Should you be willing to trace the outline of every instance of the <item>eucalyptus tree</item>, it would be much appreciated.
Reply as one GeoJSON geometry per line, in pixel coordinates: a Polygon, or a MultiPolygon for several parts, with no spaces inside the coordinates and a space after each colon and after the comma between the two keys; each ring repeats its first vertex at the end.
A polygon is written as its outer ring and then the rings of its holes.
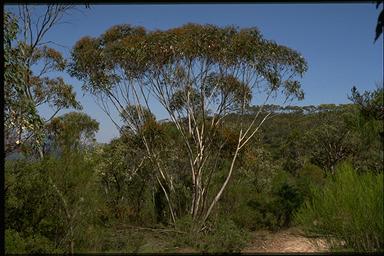
{"type": "Polygon", "coordinates": [[[5,96],[5,131],[6,153],[10,153],[18,148],[31,145],[36,146],[41,155],[41,150],[44,138],[44,123],[48,122],[57,115],[60,110],[68,108],[81,109],[81,105],[76,99],[72,86],[66,83],[62,77],[55,74],[65,71],[67,62],[61,53],[52,47],[55,43],[45,39],[48,32],[60,23],[67,12],[74,8],[70,5],[52,4],[42,8],[43,12],[40,16],[34,6],[25,4],[18,6],[19,13],[17,15],[7,11],[4,17],[4,28],[5,78],[4,90],[5,96]],[[39,113],[37,108],[42,105],[47,105],[53,110],[53,114],[45,120],[39,113]]]}
{"type": "Polygon", "coordinates": [[[35,124],[38,124],[39,120],[35,108],[30,105],[23,88],[24,82],[25,84],[23,75],[27,68],[22,59],[21,53],[12,45],[17,36],[18,30],[18,22],[16,17],[9,12],[5,12],[3,17],[4,25],[4,72],[4,124],[5,152],[6,154],[13,151],[15,147],[19,144],[19,139],[17,135],[18,131],[18,127],[15,123],[33,129],[35,124]],[[22,113],[25,117],[23,120],[20,117],[22,113]]]}
{"type": "MultiPolygon", "coordinates": [[[[191,182],[190,192],[191,198],[189,213],[194,221],[196,230],[202,228],[227,186],[235,169],[235,164],[239,154],[263,124],[271,116],[261,107],[275,97],[282,97],[286,102],[304,97],[298,78],[302,76],[308,68],[304,59],[298,52],[269,40],[264,39],[257,28],[240,29],[232,26],[224,28],[212,25],[187,24],[183,26],[163,31],[147,31],[141,27],[133,27],[129,25],[116,25],[97,38],[85,37],[76,42],[72,52],[71,74],[84,82],[83,89],[93,94],[101,107],[120,129],[118,121],[113,118],[112,109],[126,116],[129,112],[138,122],[127,122],[129,129],[137,132],[148,119],[147,113],[152,111],[152,103],[157,102],[163,107],[182,139],[187,159],[191,182]],[[237,113],[236,141],[232,146],[232,153],[225,180],[217,191],[213,191],[210,181],[212,176],[217,170],[211,164],[227,142],[215,143],[219,129],[225,127],[227,115],[237,113]],[[244,122],[243,115],[255,94],[261,106],[252,118],[252,122],[244,122]]],[[[156,166],[157,178],[167,200],[172,222],[176,220],[173,198],[174,188],[174,176],[160,156],[160,151],[152,145],[145,133],[141,133],[141,138],[149,159],[156,166]]]]}
{"type": "Polygon", "coordinates": [[[95,134],[99,128],[99,123],[87,115],[83,113],[79,112],[71,112],[61,116],[53,118],[46,126],[48,137],[51,141],[54,149],[55,147],[63,152],[68,151],[83,149],[90,146],[93,146],[95,142],[95,134]]]}

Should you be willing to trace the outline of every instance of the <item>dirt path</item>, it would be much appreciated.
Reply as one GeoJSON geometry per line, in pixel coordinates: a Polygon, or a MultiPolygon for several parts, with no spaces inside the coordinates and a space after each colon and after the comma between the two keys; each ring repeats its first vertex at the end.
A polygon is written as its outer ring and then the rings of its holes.
{"type": "Polygon", "coordinates": [[[267,231],[258,231],[252,234],[252,241],[242,252],[246,253],[265,252],[286,252],[284,253],[293,252],[327,252],[329,249],[324,240],[320,239],[310,239],[303,236],[298,230],[294,229],[289,229],[287,230],[281,231],[274,233],[267,231]]]}

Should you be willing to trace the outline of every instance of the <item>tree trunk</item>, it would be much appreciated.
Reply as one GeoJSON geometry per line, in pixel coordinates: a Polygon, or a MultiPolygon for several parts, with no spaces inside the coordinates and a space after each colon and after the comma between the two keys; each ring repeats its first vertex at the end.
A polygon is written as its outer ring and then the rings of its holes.
{"type": "Polygon", "coordinates": [[[235,162],[237,158],[240,147],[240,143],[241,141],[239,137],[239,141],[235,152],[232,160],[229,172],[226,179],[221,188],[212,202],[209,208],[202,221],[201,225],[205,225],[204,224],[210,215],[213,208],[220,198],[230,179],[232,175],[235,162]]]}

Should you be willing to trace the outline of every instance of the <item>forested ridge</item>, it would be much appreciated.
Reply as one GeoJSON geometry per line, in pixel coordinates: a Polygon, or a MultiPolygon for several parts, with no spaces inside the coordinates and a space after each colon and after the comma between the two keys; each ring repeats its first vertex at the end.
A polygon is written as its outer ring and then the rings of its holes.
{"type": "Polygon", "coordinates": [[[58,51],[42,43],[43,34],[59,21],[63,12],[69,11],[72,7],[50,4],[36,34],[27,30],[31,17],[27,6],[19,18],[7,12],[4,16],[5,176],[5,253],[175,252],[242,252],[252,241],[252,233],[266,230],[277,232],[297,227],[305,236],[324,239],[330,249],[335,251],[370,252],[383,251],[384,244],[383,195],[383,121],[384,115],[382,86],[372,91],[360,92],[352,85],[346,104],[323,104],[315,106],[297,106],[292,101],[305,98],[299,81],[309,67],[299,52],[264,38],[257,28],[220,27],[212,25],[187,24],[180,27],[162,31],[148,31],[144,28],[117,24],[98,37],[83,37],[73,46],[70,59],[66,61],[58,51]],[[119,136],[108,143],[98,143],[95,138],[100,124],[88,114],[84,113],[73,88],[60,77],[51,77],[50,72],[56,75],[65,71],[83,83],[83,91],[93,96],[105,113],[119,129],[119,136]],[[167,119],[157,120],[149,100],[156,100],[167,114],[167,119]],[[43,103],[53,109],[53,115],[44,119],[37,110],[43,103]],[[268,104],[270,99],[284,99],[281,105],[268,104]],[[119,120],[113,120],[112,109],[119,113],[119,120]],[[252,105],[252,97],[256,97],[260,105],[252,105]],[[63,109],[77,110],[59,115],[63,109]],[[24,38],[16,36],[25,29],[24,38]]]}

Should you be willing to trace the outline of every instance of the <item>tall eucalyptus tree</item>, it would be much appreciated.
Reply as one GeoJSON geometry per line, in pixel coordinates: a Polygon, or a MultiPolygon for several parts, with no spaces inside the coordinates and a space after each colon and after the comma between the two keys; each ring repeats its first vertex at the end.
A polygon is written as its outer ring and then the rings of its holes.
{"type": "Polygon", "coordinates": [[[164,31],[147,31],[143,28],[126,25],[113,26],[98,38],[85,37],[79,40],[74,47],[72,53],[71,74],[84,82],[83,89],[95,96],[98,103],[120,129],[118,121],[113,118],[112,109],[117,110],[124,118],[128,127],[134,132],[140,134],[149,159],[157,169],[156,177],[167,200],[172,222],[177,219],[173,202],[175,170],[170,170],[160,156],[159,150],[152,145],[145,133],[138,133],[145,123],[153,119],[148,114],[152,109],[151,104],[156,101],[163,107],[182,138],[187,158],[192,186],[190,187],[191,199],[189,213],[193,217],[195,230],[200,230],[208,219],[232,177],[238,155],[271,114],[264,110],[262,106],[272,99],[278,97],[283,97],[285,101],[304,98],[304,94],[297,78],[301,77],[307,69],[307,65],[303,57],[296,51],[263,38],[257,28],[240,29],[233,27],[221,27],[210,25],[186,24],[186,25],[164,31]],[[226,142],[215,143],[219,130],[226,125],[226,117],[231,113],[238,113],[238,132],[233,146],[231,159],[225,179],[217,191],[213,191],[211,177],[217,170],[211,164],[219,154],[226,142]],[[243,115],[255,94],[261,106],[250,122],[244,122],[243,115]]]}

